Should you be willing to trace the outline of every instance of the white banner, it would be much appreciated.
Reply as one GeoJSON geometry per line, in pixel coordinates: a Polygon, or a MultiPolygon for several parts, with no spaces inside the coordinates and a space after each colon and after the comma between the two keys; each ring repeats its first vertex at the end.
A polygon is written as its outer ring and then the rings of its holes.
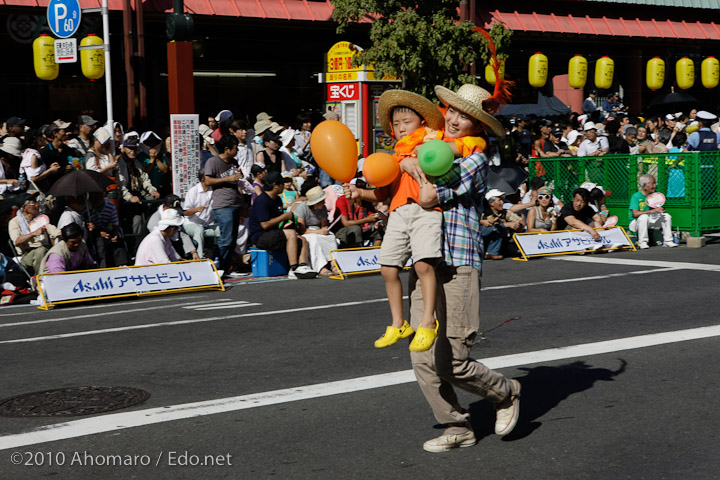
{"type": "Polygon", "coordinates": [[[608,249],[633,248],[633,245],[621,227],[596,228],[603,242],[596,242],[587,231],[574,230],[534,233],[515,234],[514,237],[525,256],[544,255],[578,252],[603,248],[608,249]]]}
{"type": "Polygon", "coordinates": [[[172,168],[173,193],[183,199],[188,190],[198,183],[197,175],[201,162],[199,124],[199,118],[197,114],[172,114],[171,119],[172,168]]]}
{"type": "MultiPolygon", "coordinates": [[[[334,250],[330,252],[330,256],[336,263],[342,274],[347,274],[367,272],[375,272],[380,270],[381,266],[378,262],[378,255],[381,247],[368,247],[366,248],[348,249],[334,250]]],[[[407,261],[406,267],[412,266],[412,258],[407,261]]]]}
{"type": "Polygon", "coordinates": [[[93,298],[136,295],[181,289],[189,289],[205,287],[224,288],[212,262],[208,259],[200,261],[181,262],[166,264],[116,268],[38,275],[38,282],[47,304],[51,304],[93,298]]]}

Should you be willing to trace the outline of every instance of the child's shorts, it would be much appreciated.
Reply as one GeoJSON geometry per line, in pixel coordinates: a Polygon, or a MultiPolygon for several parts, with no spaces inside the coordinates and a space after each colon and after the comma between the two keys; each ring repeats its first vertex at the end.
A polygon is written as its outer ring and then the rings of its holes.
{"type": "Polygon", "coordinates": [[[378,262],[384,266],[404,267],[411,256],[414,262],[427,259],[440,258],[442,254],[442,211],[425,209],[416,203],[409,203],[395,209],[391,212],[381,246],[378,262]]]}

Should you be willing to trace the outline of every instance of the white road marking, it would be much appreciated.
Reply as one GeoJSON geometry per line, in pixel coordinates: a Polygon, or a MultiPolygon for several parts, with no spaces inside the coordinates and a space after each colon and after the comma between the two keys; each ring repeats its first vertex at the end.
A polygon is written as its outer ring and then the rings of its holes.
{"type": "MultiPolygon", "coordinates": [[[[81,305],[74,307],[63,307],[62,310],[63,313],[72,311],[93,309],[102,308],[107,308],[110,303],[105,302],[100,304],[86,305],[81,305]]],[[[133,300],[132,305],[147,303],[168,302],[177,301],[183,298],[188,298],[187,294],[178,298],[177,296],[172,299],[166,297],[157,299],[143,300],[133,300]]],[[[26,315],[32,312],[33,313],[37,312],[37,307],[29,305],[22,305],[27,309],[16,313],[0,313],[0,318],[11,316],[26,315]]],[[[193,298],[207,298],[207,295],[193,295],[193,298]]]]}
{"type": "Polygon", "coordinates": [[[19,322],[3,324],[0,324],[0,328],[18,326],[24,326],[45,323],[58,322],[79,319],[105,317],[111,315],[115,315],[129,313],[141,312],[150,310],[165,309],[173,307],[197,304],[206,302],[206,300],[201,301],[189,302],[184,303],[158,306],[116,311],[114,310],[105,311],[100,314],[89,314],[66,317],[19,322]]]}
{"type": "Polygon", "coordinates": [[[593,280],[599,280],[630,275],[663,272],[677,270],[677,268],[671,267],[666,268],[658,268],[654,269],[619,273],[591,276],[572,278],[553,280],[545,280],[537,282],[530,282],[521,284],[494,286],[481,288],[482,291],[489,290],[494,290],[511,288],[544,285],[558,283],[564,283],[593,280]]]}
{"type": "Polygon", "coordinates": [[[254,306],[259,306],[263,303],[251,303],[244,301],[239,301],[237,302],[231,302],[218,305],[210,305],[194,306],[182,307],[186,309],[191,309],[197,311],[202,311],[222,309],[235,308],[254,306]]]}
{"type": "MultiPolygon", "coordinates": [[[[105,415],[40,427],[23,433],[0,436],[0,450],[15,448],[112,431],[185,419],[330,396],[414,382],[415,378],[412,370],[401,371],[338,381],[205,401],[105,415]]],[[[480,361],[492,369],[498,369],[617,352],[705,338],[720,336],[720,325],[658,333],[612,340],[488,358],[480,361]]]]}
{"type": "MultiPolygon", "coordinates": [[[[359,301],[279,310],[203,318],[145,324],[60,334],[0,341],[0,345],[5,344],[32,342],[101,334],[112,333],[157,327],[192,324],[241,318],[272,315],[301,311],[321,310],[361,305],[367,303],[386,302],[386,298],[359,301]]],[[[482,291],[546,285],[550,283],[566,283],[590,280],[599,280],[631,275],[670,271],[676,269],[673,267],[602,275],[587,277],[577,277],[564,279],[487,287],[481,288],[482,291]]],[[[82,318],[94,318],[95,314],[80,316],[0,325],[0,327],[26,325],[37,323],[52,322],[82,318]]],[[[167,308],[167,306],[102,313],[104,315],[109,314],[128,313],[159,308],[167,308]]],[[[201,301],[175,305],[176,306],[207,304],[201,301]]],[[[202,310],[209,310],[214,309],[209,307],[202,310]]]]}
{"type": "Polygon", "coordinates": [[[563,257],[557,255],[550,260],[590,263],[595,263],[615,265],[638,266],[695,270],[716,271],[720,272],[720,265],[714,264],[709,264],[682,262],[662,261],[656,261],[637,259],[614,258],[567,256],[563,257]]]}

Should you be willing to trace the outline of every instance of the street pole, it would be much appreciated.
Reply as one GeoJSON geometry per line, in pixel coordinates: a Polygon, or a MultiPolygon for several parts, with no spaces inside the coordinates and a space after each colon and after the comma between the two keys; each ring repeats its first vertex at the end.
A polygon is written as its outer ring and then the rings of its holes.
{"type": "Polygon", "coordinates": [[[108,0],[102,0],[103,35],[105,40],[104,48],[105,58],[105,75],[106,97],[107,127],[110,134],[110,138],[114,146],[114,131],[112,87],[111,68],[110,45],[109,13],[108,8],[108,0]]]}

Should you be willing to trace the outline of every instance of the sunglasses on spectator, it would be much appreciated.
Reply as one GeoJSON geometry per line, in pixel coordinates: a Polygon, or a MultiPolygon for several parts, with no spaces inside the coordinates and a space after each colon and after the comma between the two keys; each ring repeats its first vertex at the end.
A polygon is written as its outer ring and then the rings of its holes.
{"type": "Polygon", "coordinates": [[[551,195],[545,194],[540,194],[542,195],[538,195],[538,199],[551,199],[551,195]]]}

